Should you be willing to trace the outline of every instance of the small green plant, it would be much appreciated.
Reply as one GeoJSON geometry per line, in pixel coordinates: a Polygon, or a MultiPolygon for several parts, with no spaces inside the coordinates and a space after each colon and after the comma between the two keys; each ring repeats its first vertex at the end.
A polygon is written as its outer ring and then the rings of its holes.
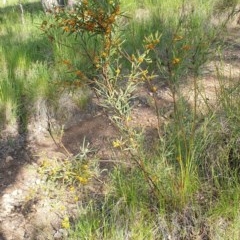
{"type": "Polygon", "coordinates": [[[85,140],[80,148],[80,153],[75,156],[64,160],[50,159],[43,159],[41,166],[38,170],[39,174],[46,178],[46,180],[60,183],[67,186],[87,185],[92,178],[94,174],[94,170],[93,165],[87,159],[88,155],[91,151],[88,144],[85,145],[85,140]]]}
{"type": "Polygon", "coordinates": [[[32,3],[28,4],[24,7],[24,25],[21,21],[21,14],[19,10],[19,4],[9,1],[6,6],[3,6],[0,10],[1,20],[0,59],[1,72],[0,89],[0,103],[4,115],[1,122],[1,125],[8,124],[20,124],[19,128],[22,131],[26,131],[28,119],[34,113],[34,103],[40,98],[47,97],[50,89],[48,83],[51,74],[48,68],[48,61],[45,52],[49,50],[46,37],[41,36],[39,28],[35,26],[42,21],[41,9],[41,5],[35,4],[35,10],[31,9],[32,3]]]}

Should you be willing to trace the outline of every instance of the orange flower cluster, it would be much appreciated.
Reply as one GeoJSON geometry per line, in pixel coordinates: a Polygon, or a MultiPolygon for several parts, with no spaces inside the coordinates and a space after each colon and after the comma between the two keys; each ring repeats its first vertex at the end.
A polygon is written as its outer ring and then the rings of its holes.
{"type": "Polygon", "coordinates": [[[173,38],[173,41],[179,41],[183,39],[183,36],[175,34],[173,38]]]}
{"type": "Polygon", "coordinates": [[[187,51],[191,49],[191,46],[189,45],[185,45],[181,48],[186,51],[187,51]]]}
{"type": "Polygon", "coordinates": [[[159,39],[156,39],[151,42],[145,45],[145,48],[148,50],[153,50],[160,41],[159,39]]]}
{"type": "Polygon", "coordinates": [[[75,70],[74,66],[73,66],[69,60],[65,59],[62,62],[68,69],[70,71],[76,75],[78,79],[77,79],[72,82],[65,82],[62,84],[66,87],[67,86],[72,86],[79,87],[83,85],[83,82],[87,81],[88,79],[85,74],[81,71],[79,70],[75,70]]]}
{"type": "MultiPolygon", "coordinates": [[[[83,33],[87,33],[91,36],[100,35],[103,41],[103,44],[101,50],[97,51],[92,55],[88,55],[91,57],[93,65],[96,69],[104,68],[107,69],[109,65],[109,60],[111,53],[111,49],[113,45],[118,45],[117,41],[113,38],[113,34],[114,24],[116,23],[117,17],[121,14],[120,9],[119,1],[117,0],[102,1],[94,0],[83,0],[81,5],[71,10],[66,9],[62,8],[57,11],[53,12],[54,16],[54,26],[50,26],[48,22],[44,21],[41,27],[44,32],[49,36],[54,36],[54,30],[63,30],[64,33],[80,35],[83,33]]],[[[78,70],[71,64],[69,60],[64,60],[63,63],[67,68],[70,72],[75,73],[79,82],[77,81],[74,82],[75,85],[79,85],[87,79],[86,75],[82,72],[78,70]]],[[[50,39],[54,41],[54,38],[50,39]]]]}
{"type": "Polygon", "coordinates": [[[116,20],[116,18],[120,13],[120,5],[113,6],[109,9],[100,8],[94,5],[89,4],[86,0],[84,3],[79,10],[75,11],[62,13],[62,12],[55,14],[55,19],[59,22],[59,26],[66,32],[77,33],[77,32],[86,31],[98,34],[105,34],[107,35],[111,33],[112,27],[116,20]]]}
{"type": "Polygon", "coordinates": [[[176,65],[180,63],[180,58],[175,58],[177,57],[173,58],[172,63],[174,65],[176,65]]]}

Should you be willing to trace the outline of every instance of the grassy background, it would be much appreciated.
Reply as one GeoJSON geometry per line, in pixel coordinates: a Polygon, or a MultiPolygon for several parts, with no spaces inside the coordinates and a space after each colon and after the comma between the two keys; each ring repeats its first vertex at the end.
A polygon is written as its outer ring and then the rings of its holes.
{"type": "Polygon", "coordinates": [[[49,58],[51,58],[50,52],[51,48],[45,36],[42,35],[39,27],[44,17],[40,3],[36,2],[29,2],[23,3],[24,15],[24,24],[22,20],[20,8],[15,2],[7,2],[6,6],[1,5],[0,13],[1,25],[1,32],[0,47],[1,55],[0,59],[1,65],[0,103],[2,111],[2,119],[1,124],[3,125],[13,122],[22,115],[23,104],[23,97],[25,102],[32,102],[41,96],[45,96],[49,90],[48,82],[51,77],[49,69],[49,58]]]}

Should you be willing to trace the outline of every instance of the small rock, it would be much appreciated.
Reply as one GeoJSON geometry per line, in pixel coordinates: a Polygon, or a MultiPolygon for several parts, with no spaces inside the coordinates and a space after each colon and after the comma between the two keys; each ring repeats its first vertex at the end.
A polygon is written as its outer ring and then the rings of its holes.
{"type": "Polygon", "coordinates": [[[11,196],[10,194],[4,194],[2,198],[2,207],[6,209],[6,211],[9,207],[9,205],[11,209],[13,206],[14,200],[11,196]]]}
{"type": "Polygon", "coordinates": [[[66,229],[59,229],[59,232],[65,237],[69,236],[68,235],[68,233],[66,229]]]}
{"type": "Polygon", "coordinates": [[[30,237],[29,233],[25,231],[24,238],[25,239],[30,239],[30,237]]]}
{"type": "Polygon", "coordinates": [[[18,190],[14,190],[12,193],[13,196],[17,196],[22,195],[22,191],[23,192],[21,189],[17,189],[18,190]]]}
{"type": "Polygon", "coordinates": [[[5,161],[7,162],[5,163],[8,163],[14,160],[12,156],[7,156],[5,161]]]}
{"type": "Polygon", "coordinates": [[[3,195],[2,198],[2,199],[6,200],[4,199],[11,199],[11,198],[10,194],[7,193],[3,195]]]}
{"type": "Polygon", "coordinates": [[[61,232],[57,231],[54,235],[54,237],[53,235],[54,239],[61,239],[63,235],[61,232]]]}
{"type": "Polygon", "coordinates": [[[10,171],[6,172],[9,174],[7,175],[12,175],[12,172],[10,171]]]}
{"type": "Polygon", "coordinates": [[[4,214],[8,214],[7,215],[13,211],[14,210],[14,206],[9,204],[4,206],[3,207],[4,211],[5,209],[4,214]]]}
{"type": "Polygon", "coordinates": [[[36,179],[35,184],[38,185],[42,182],[41,181],[40,179],[36,179]]]}

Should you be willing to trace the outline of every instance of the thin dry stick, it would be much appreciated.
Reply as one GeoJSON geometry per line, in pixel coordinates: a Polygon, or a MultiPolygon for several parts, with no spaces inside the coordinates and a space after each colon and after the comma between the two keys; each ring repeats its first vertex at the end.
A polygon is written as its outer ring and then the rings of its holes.
{"type": "Polygon", "coordinates": [[[50,117],[47,111],[47,116],[48,120],[47,124],[48,124],[47,130],[49,133],[49,134],[53,141],[55,145],[61,149],[63,149],[65,153],[63,154],[67,157],[70,157],[71,155],[71,154],[66,148],[63,144],[62,142],[58,143],[57,142],[54,137],[52,131],[50,117]]]}
{"type": "Polygon", "coordinates": [[[19,5],[21,12],[21,16],[22,24],[25,24],[24,13],[24,11],[21,1],[19,1],[19,5]]]}

